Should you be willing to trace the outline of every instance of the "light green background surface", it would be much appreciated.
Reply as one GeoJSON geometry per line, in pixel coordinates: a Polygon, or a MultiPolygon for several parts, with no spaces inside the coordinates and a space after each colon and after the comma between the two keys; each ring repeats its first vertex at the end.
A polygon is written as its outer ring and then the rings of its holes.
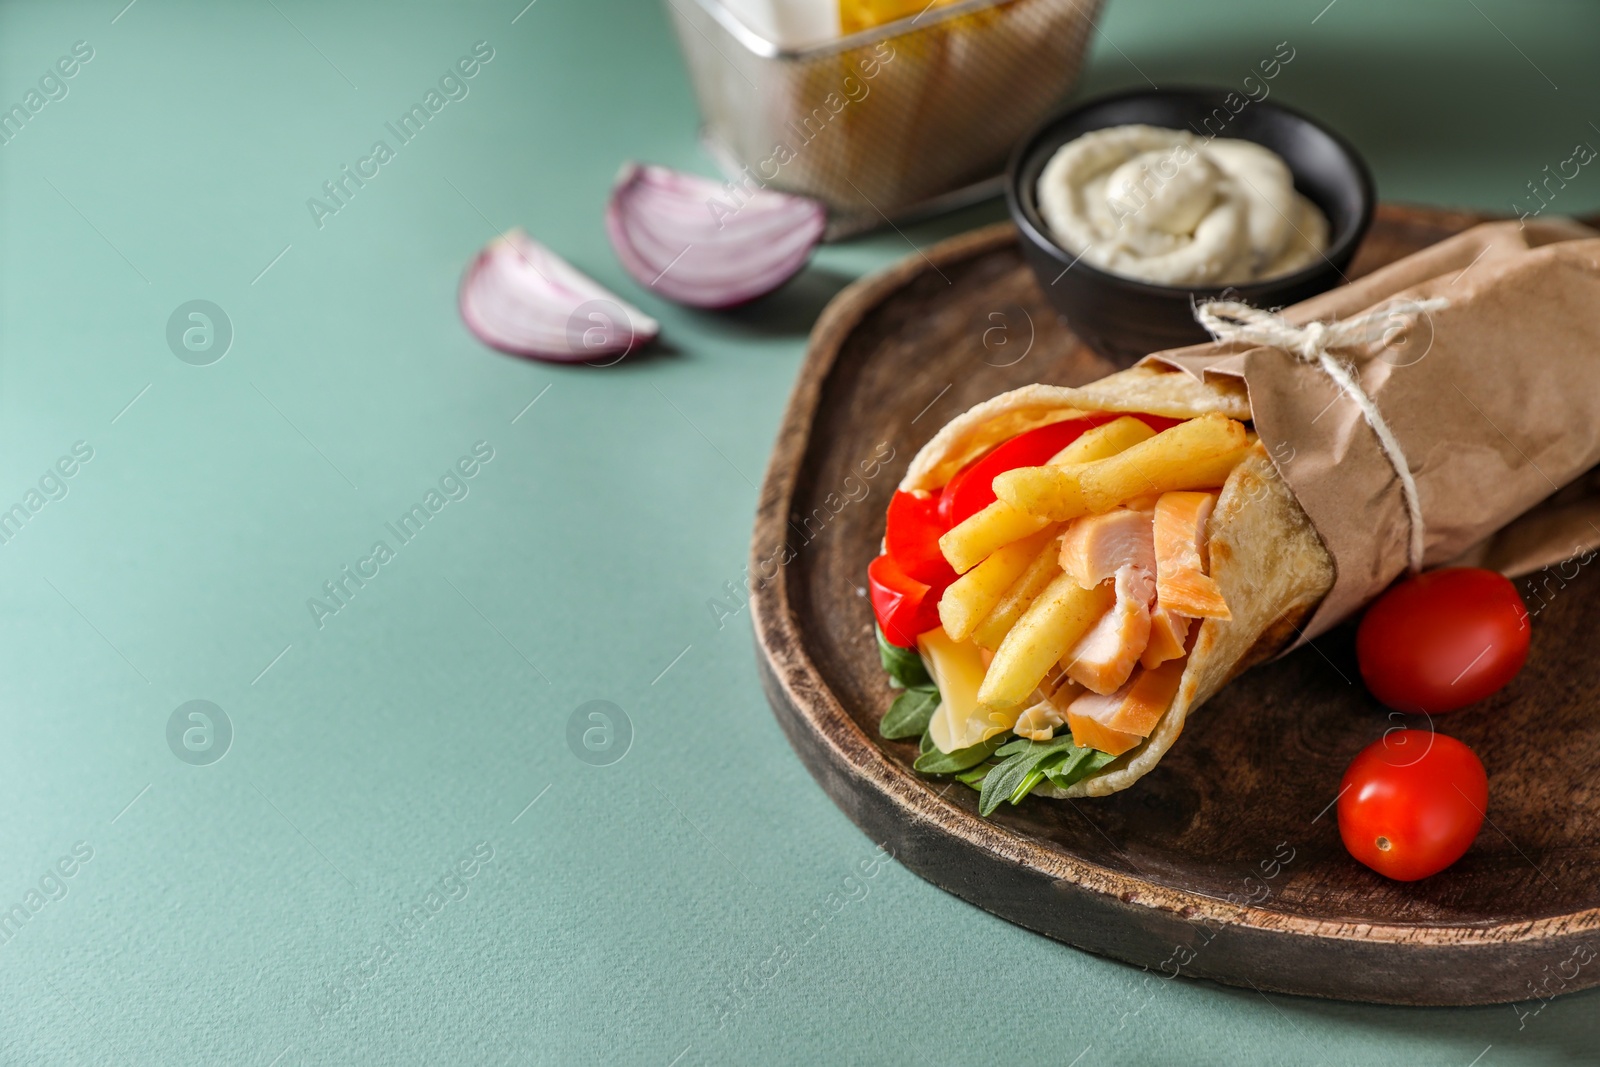
{"type": "MultiPolygon", "coordinates": [[[[536,0],[457,5],[101,1],[0,7],[0,102],[15,103],[79,39],[95,56],[0,154],[0,504],[19,500],[80,439],[94,456],[0,553],[0,899],[19,902],[80,841],[94,853],[0,950],[0,1062],[22,1064],[640,1063],[1469,1064],[1595,1062],[1597,995],[1573,995],[1521,1020],[1514,1008],[1420,1011],[1325,1003],[1146,976],[1010,927],[892,865],[860,873],[873,845],[834,808],[787,747],[759,691],[746,613],[717,628],[706,602],[741,575],[758,483],[811,320],[843,281],[999,214],[996,206],[821,251],[808,275],[781,295],[730,315],[693,314],[639,291],[609,253],[600,219],[610,176],[629,157],[708,172],[687,81],[661,6],[646,0],[536,0]],[[672,350],[602,370],[525,363],[484,350],[457,322],[454,291],[463,264],[495,231],[518,223],[662,321],[672,350]],[[304,203],[480,39],[495,57],[433,122],[319,231],[304,203]],[[480,440],[495,450],[469,489],[320,630],[305,603],[480,440]],[[226,358],[202,368],[174,359],[163,333],[174,308],[199,297],[223,306],[236,333],[226,358]],[[614,700],[633,721],[632,751],[611,767],[580,763],[565,742],[568,715],[589,699],[614,700]],[[169,714],[196,697],[224,707],[237,733],[224,760],[201,768],[178,761],[164,737],[169,714]],[[427,896],[473,847],[494,857],[434,914],[427,896]],[[429,920],[402,937],[395,926],[418,903],[429,920]]],[[[1324,117],[1366,152],[1386,197],[1503,209],[1580,140],[1600,144],[1600,8],[1578,1],[1524,5],[1501,0],[1176,3],[1112,0],[1083,91],[1196,81],[1235,85],[1283,39],[1297,50],[1273,95],[1324,117]]],[[[1600,180],[1589,167],[1555,207],[1600,206],[1600,180]]]]}

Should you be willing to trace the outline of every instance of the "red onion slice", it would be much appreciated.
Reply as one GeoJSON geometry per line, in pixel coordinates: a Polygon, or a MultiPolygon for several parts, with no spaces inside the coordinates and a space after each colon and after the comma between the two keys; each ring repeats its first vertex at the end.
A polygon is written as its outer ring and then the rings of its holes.
{"type": "Polygon", "coordinates": [[[776,289],[802,269],[826,227],[826,209],[818,201],[763,189],[734,189],[709,179],[656,166],[629,164],[622,169],[607,207],[606,226],[613,247],[626,270],[645,287],[682,304],[705,309],[737,306],[776,289]]]}
{"type": "Polygon", "coordinates": [[[579,362],[626,353],[656,338],[660,324],[584,275],[520,229],[513,229],[486,246],[467,269],[459,289],[459,313],[470,331],[487,345],[511,354],[558,362],[579,362]]]}

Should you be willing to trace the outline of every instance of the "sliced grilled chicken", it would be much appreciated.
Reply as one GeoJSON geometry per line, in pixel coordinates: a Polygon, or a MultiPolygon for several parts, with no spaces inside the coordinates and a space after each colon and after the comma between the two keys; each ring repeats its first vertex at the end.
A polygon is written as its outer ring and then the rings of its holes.
{"type": "Polygon", "coordinates": [[[1084,588],[1090,588],[1113,577],[1123,567],[1134,566],[1155,574],[1156,562],[1151,513],[1119,507],[1103,514],[1082,517],[1071,523],[1062,537],[1060,561],[1063,570],[1084,588]]]}
{"type": "Polygon", "coordinates": [[[1209,576],[1206,550],[1208,522],[1217,499],[1217,493],[1180,491],[1162,494],[1154,511],[1154,548],[1157,582],[1157,596],[1161,606],[1169,612],[1194,618],[1231,619],[1231,614],[1216,582],[1209,576]]]}
{"type": "Polygon", "coordinates": [[[1068,677],[1097,694],[1113,693],[1127,681],[1146,650],[1151,634],[1151,606],[1155,599],[1155,575],[1141,567],[1129,564],[1117,569],[1114,580],[1115,602],[1103,617],[1065,656],[1062,663],[1068,677]]]}
{"type": "Polygon", "coordinates": [[[1172,660],[1154,669],[1142,669],[1127,683],[1114,693],[1106,695],[1088,693],[1076,699],[1067,709],[1067,720],[1077,744],[1118,754],[1131,748],[1152,731],[1172,702],[1182,677],[1184,666],[1183,660],[1172,660]]]}

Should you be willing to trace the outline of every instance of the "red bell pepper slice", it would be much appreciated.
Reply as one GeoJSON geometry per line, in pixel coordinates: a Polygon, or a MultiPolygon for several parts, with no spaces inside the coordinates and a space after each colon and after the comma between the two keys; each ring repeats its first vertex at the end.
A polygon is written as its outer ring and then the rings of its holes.
{"type": "Polygon", "coordinates": [[[885,540],[886,552],[909,578],[933,586],[948,586],[957,576],[939,549],[938,540],[947,528],[939,519],[940,494],[935,493],[920,497],[912,493],[895,491],[888,506],[885,540]]]}
{"type": "Polygon", "coordinates": [[[940,627],[938,603],[943,591],[943,586],[935,587],[908,577],[889,555],[879,555],[868,567],[870,597],[879,627],[889,642],[902,648],[915,648],[917,635],[940,627]]]}

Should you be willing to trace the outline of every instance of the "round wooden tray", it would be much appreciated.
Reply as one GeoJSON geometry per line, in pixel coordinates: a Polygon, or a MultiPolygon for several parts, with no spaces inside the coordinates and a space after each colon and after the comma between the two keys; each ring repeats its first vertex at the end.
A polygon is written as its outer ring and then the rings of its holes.
{"type": "MultiPolygon", "coordinates": [[[[1587,568],[1541,602],[1529,664],[1513,684],[1485,704],[1437,724],[1474,747],[1490,771],[1490,817],[1469,854],[1446,872],[1416,884],[1388,882],[1346,856],[1331,808],[1343,769],[1357,751],[1395,725],[1360,685],[1348,625],[1288,657],[1244,674],[1193,715],[1180,741],[1152,774],[1113,797],[1074,801],[1029,800],[982,820],[972,790],[912,773],[916,742],[883,742],[875,727],[893,697],[877,657],[863,575],[881,540],[886,502],[914,453],[945,421],[977,402],[1028,382],[1084,384],[1114,369],[1077,342],[1046,304],[1006,223],[955,238],[851,286],[830,304],[815,329],[764,484],[752,547],[753,620],[765,687],[780,724],[815,778],[860,828],[928,881],[1006,919],[1072,945],[1156,970],[1272,991],[1397,1004],[1482,1004],[1543,998],[1600,983],[1600,802],[1592,770],[1600,764],[1600,726],[1594,713],[1600,666],[1587,641],[1600,627],[1600,577],[1587,568]]],[[[1385,206],[1351,270],[1355,277],[1482,220],[1465,213],[1385,206]]]]}

